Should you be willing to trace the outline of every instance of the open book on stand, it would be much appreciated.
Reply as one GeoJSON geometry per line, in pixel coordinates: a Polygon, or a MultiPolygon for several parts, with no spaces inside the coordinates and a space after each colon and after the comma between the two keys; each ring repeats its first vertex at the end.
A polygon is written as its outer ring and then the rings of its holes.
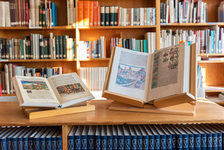
{"type": "Polygon", "coordinates": [[[27,107],[45,107],[62,108],[67,107],[73,105],[77,105],[81,103],[94,98],[94,97],[87,88],[81,80],[76,73],[67,73],[69,74],[65,74],[53,76],[46,79],[47,78],[37,77],[32,77],[16,76],[13,78],[13,82],[18,100],[19,100],[20,106],[27,107]]]}
{"type": "Polygon", "coordinates": [[[145,103],[153,103],[157,108],[168,107],[174,105],[185,103],[195,103],[196,89],[196,80],[195,82],[196,74],[196,49],[195,45],[188,46],[183,43],[177,45],[161,49],[156,52],[151,54],[138,52],[129,50],[124,48],[116,47],[113,52],[111,58],[110,62],[107,76],[106,81],[104,86],[103,97],[134,106],[143,107],[145,103]]]}

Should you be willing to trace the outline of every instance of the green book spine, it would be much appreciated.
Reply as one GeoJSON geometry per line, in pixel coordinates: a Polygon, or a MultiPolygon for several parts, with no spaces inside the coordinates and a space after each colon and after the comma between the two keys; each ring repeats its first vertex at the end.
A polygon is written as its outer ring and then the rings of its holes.
{"type": "Polygon", "coordinates": [[[20,54],[19,59],[23,59],[24,55],[23,42],[23,40],[20,40],[20,45],[19,43],[20,49],[20,54]]]}
{"type": "Polygon", "coordinates": [[[122,39],[122,47],[125,48],[125,39],[122,39]]]}
{"type": "Polygon", "coordinates": [[[102,6],[101,9],[101,26],[105,26],[105,6],[102,6]]]}
{"type": "Polygon", "coordinates": [[[46,10],[45,6],[43,6],[42,13],[42,20],[43,26],[46,26],[46,10]]]}
{"type": "Polygon", "coordinates": [[[109,16],[109,20],[110,20],[109,24],[110,26],[114,26],[114,6],[110,6],[109,9],[110,9],[109,16]]]}
{"type": "Polygon", "coordinates": [[[68,35],[65,35],[63,39],[63,59],[66,59],[67,57],[67,47],[66,42],[69,37],[68,35]]]}
{"type": "Polygon", "coordinates": [[[114,26],[118,26],[118,6],[114,6],[114,26]]]}
{"type": "Polygon", "coordinates": [[[40,53],[40,59],[44,59],[44,39],[40,38],[39,40],[40,44],[40,50],[39,55],[40,53]]]}
{"type": "Polygon", "coordinates": [[[105,6],[105,26],[109,26],[109,21],[110,21],[109,17],[110,7],[109,6],[105,6]]]}
{"type": "Polygon", "coordinates": [[[56,47],[56,59],[59,59],[59,50],[60,52],[59,45],[59,36],[57,36],[55,37],[55,41],[56,45],[55,43],[56,47]]]}
{"type": "Polygon", "coordinates": [[[143,40],[143,51],[144,53],[148,53],[147,40],[143,40]]]}
{"type": "Polygon", "coordinates": [[[41,4],[39,7],[39,26],[43,26],[43,8],[41,4]]]}
{"type": "Polygon", "coordinates": [[[63,51],[64,53],[63,47],[64,49],[63,42],[64,36],[59,36],[60,40],[59,39],[60,45],[59,58],[62,59],[63,57],[63,51]]]}

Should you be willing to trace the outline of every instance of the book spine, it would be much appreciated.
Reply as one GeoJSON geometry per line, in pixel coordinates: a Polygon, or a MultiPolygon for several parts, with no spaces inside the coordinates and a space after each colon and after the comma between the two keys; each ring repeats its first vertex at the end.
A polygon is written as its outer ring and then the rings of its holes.
{"type": "Polygon", "coordinates": [[[94,14],[93,9],[93,1],[89,1],[89,26],[93,26],[93,19],[94,15],[92,14],[94,14]]]}
{"type": "Polygon", "coordinates": [[[118,26],[118,6],[114,6],[114,26],[118,26]]]}
{"type": "Polygon", "coordinates": [[[85,26],[84,25],[84,2],[82,1],[78,1],[78,25],[81,27],[85,26]]]}
{"type": "Polygon", "coordinates": [[[83,9],[83,16],[84,22],[84,26],[87,27],[89,26],[89,1],[83,1],[83,6],[84,4],[83,9]]]}
{"type": "Polygon", "coordinates": [[[114,17],[114,13],[115,11],[114,10],[114,6],[110,6],[109,9],[109,26],[114,26],[114,19],[115,21],[114,17]]]}
{"type": "Polygon", "coordinates": [[[110,20],[109,16],[110,8],[109,6],[105,6],[105,26],[109,26],[110,24],[109,25],[110,20]]]}
{"type": "Polygon", "coordinates": [[[101,26],[105,26],[105,6],[101,6],[101,26]]]}

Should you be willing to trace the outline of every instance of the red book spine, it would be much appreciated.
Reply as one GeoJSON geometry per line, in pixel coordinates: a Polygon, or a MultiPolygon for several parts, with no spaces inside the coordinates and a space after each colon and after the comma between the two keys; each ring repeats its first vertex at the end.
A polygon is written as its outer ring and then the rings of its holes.
{"type": "Polygon", "coordinates": [[[93,1],[93,26],[97,26],[97,17],[98,19],[97,15],[97,11],[98,1],[93,1]]]}
{"type": "Polygon", "coordinates": [[[29,3],[27,1],[25,4],[25,25],[28,26],[29,24],[29,18],[30,16],[29,11],[30,13],[29,7],[29,3]]]}
{"type": "Polygon", "coordinates": [[[83,18],[84,20],[83,13],[83,1],[78,1],[78,25],[81,27],[85,26],[84,25],[83,18]]]}
{"type": "Polygon", "coordinates": [[[89,27],[89,1],[83,1],[83,6],[84,4],[83,10],[84,10],[83,14],[84,18],[84,25],[85,27],[89,27]]]}
{"type": "Polygon", "coordinates": [[[97,11],[97,26],[100,26],[101,20],[100,19],[101,13],[101,9],[99,5],[98,4],[97,11]]]}
{"type": "Polygon", "coordinates": [[[89,1],[89,25],[92,26],[93,26],[93,1],[89,1]]]}
{"type": "Polygon", "coordinates": [[[119,26],[119,16],[120,8],[118,8],[117,17],[117,26],[119,26]]]}
{"type": "Polygon", "coordinates": [[[21,0],[18,0],[18,17],[19,25],[21,26],[22,25],[21,20],[22,20],[21,17],[22,19],[21,15],[22,17],[21,12],[22,14],[21,7],[21,0]]]}

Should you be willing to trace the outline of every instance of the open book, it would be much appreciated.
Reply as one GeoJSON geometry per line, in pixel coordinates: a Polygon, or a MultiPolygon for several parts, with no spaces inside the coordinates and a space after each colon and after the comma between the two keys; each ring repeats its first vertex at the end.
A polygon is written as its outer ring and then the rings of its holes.
{"type": "Polygon", "coordinates": [[[190,77],[191,51],[190,46],[185,45],[185,43],[184,43],[166,48],[161,49],[156,52],[152,54],[143,53],[129,50],[124,48],[116,47],[112,55],[107,78],[105,84],[103,95],[104,97],[119,101],[124,103],[128,103],[132,105],[141,106],[145,103],[150,102],[157,100],[166,98],[171,96],[184,95],[190,98],[190,99],[194,99],[194,95],[190,94],[190,77]]]}
{"type": "Polygon", "coordinates": [[[32,77],[16,76],[13,78],[13,82],[16,92],[17,97],[21,106],[28,107],[26,106],[33,107],[49,107],[62,108],[76,104],[78,104],[83,102],[94,98],[93,96],[81,80],[76,73],[67,73],[69,74],[65,74],[53,76],[46,79],[47,78],[37,77],[32,77]]]}

